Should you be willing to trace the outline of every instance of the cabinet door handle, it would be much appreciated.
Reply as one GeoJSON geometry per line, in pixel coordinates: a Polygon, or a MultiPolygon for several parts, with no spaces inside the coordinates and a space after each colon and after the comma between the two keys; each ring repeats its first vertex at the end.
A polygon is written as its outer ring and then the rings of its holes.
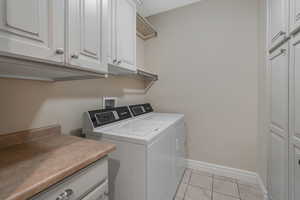
{"type": "Polygon", "coordinates": [[[71,189],[67,189],[57,197],[56,200],[69,200],[73,194],[75,192],[71,189]]]}
{"type": "Polygon", "coordinates": [[[71,58],[76,59],[80,58],[79,57],[79,55],[77,54],[73,54],[72,53],[71,58]]]}
{"type": "Polygon", "coordinates": [[[272,42],[276,41],[280,36],[285,35],[286,35],[286,32],[282,31],[278,32],[272,39],[272,42]]]}
{"type": "Polygon", "coordinates": [[[58,49],[56,49],[55,53],[58,55],[63,55],[64,53],[64,49],[60,48],[58,49]]]}
{"type": "Polygon", "coordinates": [[[271,59],[272,60],[278,57],[279,56],[284,55],[285,57],[287,49],[280,49],[279,53],[275,54],[271,59]]]}
{"type": "Polygon", "coordinates": [[[296,16],[296,21],[299,21],[300,19],[300,14],[299,12],[296,16]]]}

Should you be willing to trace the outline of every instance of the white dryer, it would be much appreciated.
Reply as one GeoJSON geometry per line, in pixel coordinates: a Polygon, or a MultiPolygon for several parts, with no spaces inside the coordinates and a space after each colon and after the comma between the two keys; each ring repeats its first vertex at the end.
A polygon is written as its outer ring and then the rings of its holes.
{"type": "Polygon", "coordinates": [[[109,163],[109,194],[110,200],[172,200],[176,192],[176,189],[183,175],[185,166],[185,130],[184,126],[183,115],[179,114],[172,114],[154,113],[150,104],[144,104],[118,108],[107,110],[98,110],[85,113],[84,120],[83,131],[88,138],[105,141],[116,144],[117,148],[110,156],[109,163]]]}

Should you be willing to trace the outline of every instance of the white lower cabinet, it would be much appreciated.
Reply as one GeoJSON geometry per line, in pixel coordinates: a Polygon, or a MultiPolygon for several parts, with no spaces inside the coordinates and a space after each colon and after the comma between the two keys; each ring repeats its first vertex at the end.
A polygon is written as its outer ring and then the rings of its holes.
{"type": "MultiPolygon", "coordinates": [[[[291,36],[290,41],[278,47],[278,49],[271,53],[269,61],[270,71],[270,89],[271,93],[270,98],[271,105],[270,116],[269,148],[268,171],[268,191],[271,200],[300,200],[300,113],[300,33],[291,36]]],[[[292,6],[295,7],[296,1],[292,1],[292,6]]]]}
{"type": "Polygon", "coordinates": [[[31,200],[75,200],[79,199],[88,200],[107,200],[108,190],[108,163],[107,158],[100,160],[83,169],[71,176],[54,185],[48,189],[31,198],[31,200]]]}
{"type": "Polygon", "coordinates": [[[290,167],[290,200],[296,200],[300,199],[300,189],[299,191],[300,185],[300,34],[296,34],[291,40],[290,55],[290,118],[289,122],[290,126],[290,161],[289,159],[290,167]]]}
{"type": "Polygon", "coordinates": [[[269,137],[269,161],[268,165],[269,171],[269,178],[268,183],[269,194],[272,200],[288,200],[288,150],[289,136],[288,127],[289,85],[289,69],[288,44],[286,43],[279,48],[270,55],[270,65],[271,105],[271,115],[269,137]]]}

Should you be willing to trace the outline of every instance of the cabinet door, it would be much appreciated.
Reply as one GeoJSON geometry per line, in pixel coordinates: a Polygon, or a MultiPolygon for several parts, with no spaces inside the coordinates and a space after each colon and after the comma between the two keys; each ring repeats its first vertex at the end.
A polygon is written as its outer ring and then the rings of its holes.
{"type": "Polygon", "coordinates": [[[116,22],[117,52],[118,66],[135,71],[136,69],[136,7],[135,3],[131,0],[117,0],[116,11],[116,22]]]}
{"type": "Polygon", "coordinates": [[[292,33],[296,31],[298,28],[299,30],[300,24],[300,1],[298,0],[290,0],[290,32],[292,33]]]}
{"type": "Polygon", "coordinates": [[[107,38],[106,40],[107,34],[107,12],[108,0],[69,0],[69,6],[68,4],[69,12],[69,24],[68,35],[69,39],[68,48],[68,63],[74,66],[78,66],[86,69],[87,68],[92,70],[99,71],[105,73],[107,72],[107,38]]]}
{"type": "Polygon", "coordinates": [[[107,56],[108,60],[107,60],[109,64],[114,64],[116,61],[117,60],[116,55],[116,6],[117,0],[109,0],[108,3],[108,39],[107,56]]]}
{"type": "Polygon", "coordinates": [[[64,1],[58,0],[28,0],[24,1],[16,0],[0,0],[0,53],[7,54],[11,54],[57,62],[64,63],[64,16],[65,8],[64,1]]]}
{"type": "Polygon", "coordinates": [[[270,61],[271,72],[270,76],[271,80],[271,115],[270,134],[269,169],[269,187],[270,195],[273,200],[286,200],[288,196],[288,139],[289,141],[288,132],[288,83],[289,78],[288,63],[288,45],[284,44],[280,49],[275,51],[271,56],[270,61]]]}
{"type": "Polygon", "coordinates": [[[299,164],[300,156],[300,33],[296,37],[292,38],[291,42],[290,51],[290,117],[289,121],[290,127],[290,192],[291,200],[296,200],[300,199],[300,193],[299,189],[300,185],[300,162],[299,164]]]}
{"type": "Polygon", "coordinates": [[[288,29],[288,1],[286,0],[269,0],[269,6],[268,4],[269,10],[269,34],[270,32],[269,39],[270,39],[269,43],[269,47],[271,48],[285,39],[287,35],[288,29]]]}

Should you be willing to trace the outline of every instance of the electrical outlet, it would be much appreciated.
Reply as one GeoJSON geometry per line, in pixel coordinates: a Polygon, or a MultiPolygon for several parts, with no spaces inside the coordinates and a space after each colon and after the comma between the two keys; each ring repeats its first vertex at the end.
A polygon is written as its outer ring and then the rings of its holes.
{"type": "Polygon", "coordinates": [[[117,97],[103,97],[103,109],[111,109],[117,107],[117,97]]]}

